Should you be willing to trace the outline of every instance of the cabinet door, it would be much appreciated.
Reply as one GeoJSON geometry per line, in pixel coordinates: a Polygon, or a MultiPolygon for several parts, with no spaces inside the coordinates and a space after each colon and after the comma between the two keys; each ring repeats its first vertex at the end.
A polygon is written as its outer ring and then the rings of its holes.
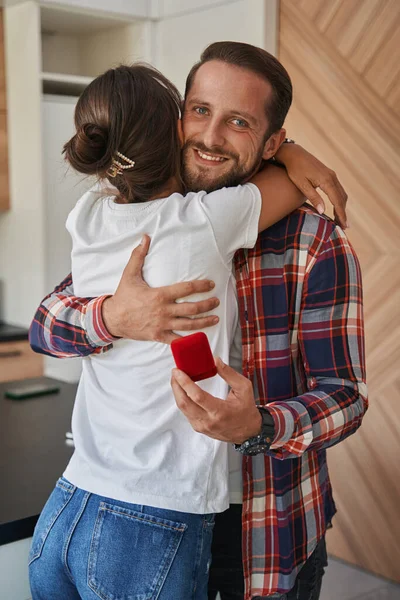
{"type": "Polygon", "coordinates": [[[17,342],[6,342],[0,343],[0,382],[10,381],[43,376],[43,359],[42,355],[33,352],[28,341],[19,341],[17,342]]]}

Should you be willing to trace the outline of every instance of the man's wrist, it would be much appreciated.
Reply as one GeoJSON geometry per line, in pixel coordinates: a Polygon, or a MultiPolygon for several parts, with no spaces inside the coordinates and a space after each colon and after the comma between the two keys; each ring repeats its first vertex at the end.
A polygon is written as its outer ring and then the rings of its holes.
{"type": "Polygon", "coordinates": [[[275,427],[274,420],[267,407],[258,407],[257,410],[260,416],[261,423],[256,435],[251,436],[240,444],[235,444],[235,449],[245,455],[254,455],[268,451],[273,441],[275,433],[275,427]]]}
{"type": "Polygon", "coordinates": [[[252,423],[247,432],[246,431],[246,436],[243,442],[248,439],[260,435],[262,427],[262,417],[260,412],[257,408],[252,419],[252,423]]]}
{"type": "Polygon", "coordinates": [[[108,330],[103,320],[102,311],[103,304],[108,296],[98,296],[100,297],[92,298],[83,308],[81,322],[86,334],[87,339],[89,344],[95,348],[98,347],[103,347],[111,345],[116,339],[108,330]]]}
{"type": "Polygon", "coordinates": [[[101,314],[104,330],[107,331],[110,338],[112,340],[118,339],[122,337],[119,334],[117,327],[117,320],[115,317],[115,313],[113,297],[112,295],[103,298],[101,306],[101,314]]]}

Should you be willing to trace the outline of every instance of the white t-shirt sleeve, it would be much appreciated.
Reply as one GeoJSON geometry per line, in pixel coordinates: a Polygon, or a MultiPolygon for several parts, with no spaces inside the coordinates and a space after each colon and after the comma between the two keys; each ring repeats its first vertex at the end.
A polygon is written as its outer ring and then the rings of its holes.
{"type": "Polygon", "coordinates": [[[258,234],[258,226],[261,208],[261,195],[259,189],[253,184],[247,183],[240,186],[220,189],[208,194],[203,195],[200,200],[202,207],[206,214],[212,228],[219,251],[224,259],[229,262],[237,250],[241,248],[250,248],[255,245],[258,234]]]}

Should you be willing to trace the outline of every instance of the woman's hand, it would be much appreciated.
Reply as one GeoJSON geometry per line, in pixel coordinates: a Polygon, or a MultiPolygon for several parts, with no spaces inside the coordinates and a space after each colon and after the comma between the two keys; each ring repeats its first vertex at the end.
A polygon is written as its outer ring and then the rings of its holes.
{"type": "Polygon", "coordinates": [[[307,198],[311,201],[314,206],[325,206],[323,199],[316,189],[319,188],[327,195],[334,208],[335,221],[343,228],[347,228],[348,224],[345,209],[348,197],[335,172],[327,167],[314,156],[297,144],[287,143],[281,145],[275,156],[278,162],[284,164],[290,179],[303,194],[307,198]]]}

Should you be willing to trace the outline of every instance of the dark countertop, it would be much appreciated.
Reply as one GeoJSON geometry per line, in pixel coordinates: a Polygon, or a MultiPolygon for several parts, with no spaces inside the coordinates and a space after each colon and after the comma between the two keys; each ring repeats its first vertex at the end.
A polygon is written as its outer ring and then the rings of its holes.
{"type": "Polygon", "coordinates": [[[28,340],[28,329],[11,325],[5,324],[7,323],[0,322],[0,343],[4,342],[17,341],[28,340]]]}
{"type": "Polygon", "coordinates": [[[1,483],[0,504],[0,545],[9,543],[32,536],[35,524],[42,509],[57,480],[62,474],[73,452],[73,447],[66,444],[65,432],[70,431],[72,410],[77,388],[77,384],[70,384],[44,377],[21,381],[0,383],[0,479],[1,483]],[[60,393],[22,400],[11,400],[4,397],[5,390],[18,387],[29,382],[41,381],[59,385],[60,393]]]}

